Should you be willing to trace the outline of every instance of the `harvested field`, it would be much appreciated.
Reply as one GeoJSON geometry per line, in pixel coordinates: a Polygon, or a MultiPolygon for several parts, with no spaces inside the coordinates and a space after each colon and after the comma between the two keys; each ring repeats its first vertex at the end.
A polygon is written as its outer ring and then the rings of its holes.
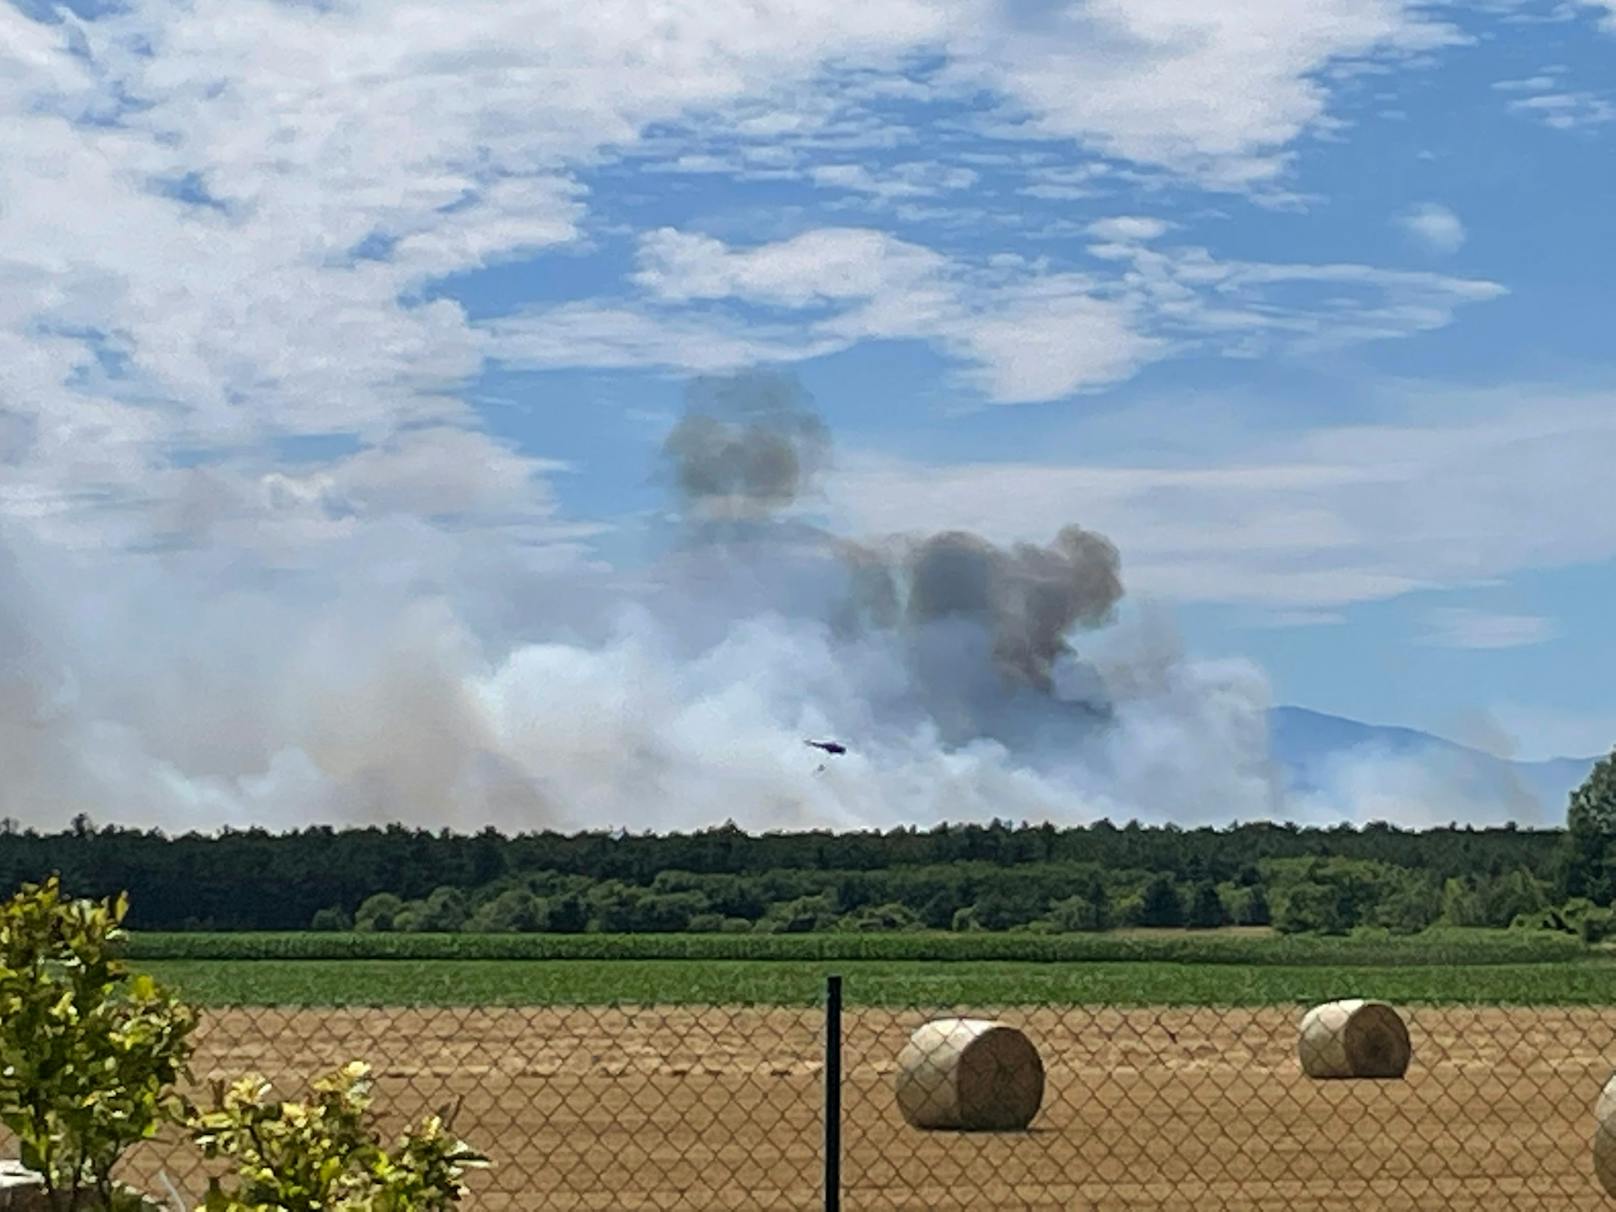
{"type": "MultiPolygon", "coordinates": [[[[855,1210],[1156,1209],[1593,1209],[1609,1206],[1591,1172],[1592,1107],[1616,1057],[1616,1010],[1417,1007],[1406,1011],[1415,1057],[1406,1081],[1317,1083],[1299,1076],[1295,1010],[968,1008],[1025,1028],[1042,1053],[1048,1077],[1044,1108],[1027,1135],[923,1134],[904,1125],[891,1094],[896,1058],[912,1029],[934,1013],[850,1010],[843,1021],[846,1040],[844,1207],[855,1210]]],[[[198,1077],[261,1071],[293,1092],[304,1077],[356,1056],[373,1061],[390,1118],[413,1117],[462,1098],[457,1126],[496,1157],[498,1171],[476,1177],[474,1207],[499,1210],[810,1209],[819,1206],[823,1016],[815,1010],[655,1009],[229,1010],[207,1017],[198,1077]]],[[[168,1151],[154,1146],[135,1166],[149,1175],[168,1151]]],[[[181,1172],[192,1192],[204,1186],[195,1172],[181,1172]]]]}

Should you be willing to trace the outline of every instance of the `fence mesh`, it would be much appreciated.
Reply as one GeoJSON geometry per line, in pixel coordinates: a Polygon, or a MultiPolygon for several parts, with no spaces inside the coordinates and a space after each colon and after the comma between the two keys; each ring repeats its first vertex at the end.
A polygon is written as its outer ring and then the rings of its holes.
{"type": "MultiPolygon", "coordinates": [[[[1300,1009],[972,1007],[847,1010],[843,1014],[842,1208],[857,1212],[1017,1209],[1588,1209],[1613,1207],[1592,1174],[1593,1106],[1616,1058],[1616,1009],[1411,1007],[1403,1009],[1414,1051],[1406,1079],[1390,1081],[1311,1081],[1296,1060],[1300,1009]],[[1028,1131],[987,1133],[917,1130],[904,1121],[895,1092],[900,1053],[924,1021],[955,1015],[995,1019],[1021,1029],[1037,1048],[1045,1074],[1041,1106],[1028,1131]]],[[[256,1070],[294,1097],[312,1076],[358,1057],[375,1065],[378,1107],[389,1130],[458,1101],[457,1130],[488,1153],[497,1167],[472,1176],[471,1208],[492,1210],[823,1209],[824,1009],[614,1007],[565,1009],[230,1009],[205,1016],[195,1068],[199,1083],[256,1070]]],[[[159,1168],[192,1197],[207,1187],[204,1165],[177,1141],[155,1141],[131,1159],[129,1178],[158,1193],[159,1168]]]]}

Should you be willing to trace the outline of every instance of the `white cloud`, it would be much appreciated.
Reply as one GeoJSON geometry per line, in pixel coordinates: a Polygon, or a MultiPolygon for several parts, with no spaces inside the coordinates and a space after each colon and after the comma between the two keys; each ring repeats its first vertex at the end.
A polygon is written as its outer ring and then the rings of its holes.
{"type": "Polygon", "coordinates": [[[1395,221],[1412,239],[1433,253],[1450,254],[1457,251],[1464,244],[1467,234],[1462,222],[1450,208],[1434,203],[1423,203],[1414,206],[1397,216],[1395,221]]]}
{"type": "Polygon", "coordinates": [[[1242,357],[1288,351],[1310,353],[1442,327],[1463,304],[1496,299],[1504,289],[1491,282],[1357,265],[1275,264],[1216,260],[1205,248],[1146,246],[1166,229],[1157,219],[1119,218],[1096,223],[1092,233],[1110,240],[1089,249],[1108,269],[1103,275],[1062,272],[1009,255],[972,265],[870,229],[815,228],[788,239],[738,249],[710,236],[663,229],[642,236],[634,281],[650,294],[649,302],[534,309],[481,326],[493,339],[486,351],[510,363],[527,366],[636,365],[702,370],[815,357],[871,339],[926,340],[966,364],[965,375],[987,400],[1004,403],[1052,400],[1126,380],[1151,362],[1191,351],[1242,357]],[[734,300],[785,309],[828,308],[828,313],[791,323],[723,310],[670,312],[668,303],[734,300]],[[1296,288],[1312,288],[1320,296],[1310,303],[1296,288]]]}
{"type": "Polygon", "coordinates": [[[1438,647],[1489,650],[1534,646],[1555,639],[1560,634],[1558,624],[1552,619],[1543,616],[1501,613],[1461,607],[1431,609],[1426,616],[1427,631],[1421,642],[1438,647]]]}
{"type": "MultiPolygon", "coordinates": [[[[967,102],[978,115],[974,127],[998,136],[1060,145],[1076,142],[1092,153],[1216,189],[1296,201],[1281,183],[1293,143],[1311,132],[1327,132],[1340,124],[1329,115],[1330,89],[1362,68],[1415,58],[1466,39],[1419,0],[1328,0],[1303,7],[1286,0],[1216,7],[1187,0],[1076,0],[1069,4],[1025,4],[1011,0],[940,0],[926,9],[932,25],[924,36],[889,48],[894,60],[906,52],[937,58],[939,66],[922,69],[909,59],[906,76],[862,74],[839,64],[828,74],[840,87],[833,95],[785,80],[762,98],[714,109],[689,125],[688,134],[775,152],[778,170],[831,186],[889,199],[948,189],[948,175],[963,180],[959,167],[929,166],[916,178],[904,166],[874,170],[867,159],[822,154],[833,148],[892,148],[912,141],[911,114],[897,107],[919,101],[967,102]]],[[[1040,197],[1082,197],[1092,193],[1092,180],[1038,180],[1025,192],[1040,197]]],[[[670,160],[689,152],[675,141],[669,147],[670,160]]],[[[821,16],[834,24],[841,13],[828,5],[821,16]]]]}
{"type": "Polygon", "coordinates": [[[1582,6],[1603,12],[1604,16],[1600,19],[1600,27],[1609,32],[1616,32],[1616,0],[1580,0],[1582,6]]]}
{"type": "Polygon", "coordinates": [[[1616,105],[1604,94],[1568,87],[1565,83],[1565,68],[1553,65],[1532,77],[1500,81],[1493,84],[1493,90],[1514,95],[1507,107],[1510,112],[1533,118],[1554,129],[1569,130],[1598,126],[1616,119],[1616,105]]]}
{"type": "Polygon", "coordinates": [[[473,1],[448,18],[433,4],[371,0],[336,7],[208,0],[182,9],[139,4],[93,19],[38,22],[0,6],[0,191],[0,265],[12,289],[0,307],[0,405],[11,418],[0,432],[17,450],[0,507],[27,512],[63,543],[140,542],[143,510],[167,527],[166,490],[194,497],[200,477],[168,475],[169,453],[243,452],[288,434],[350,432],[380,450],[402,429],[466,427],[473,417],[458,391],[485,363],[484,338],[451,300],[421,301],[420,288],[435,278],[577,240],[588,215],[573,172],[648,125],[809,81],[827,60],[884,59],[940,32],[938,13],[922,3],[900,3],[826,22],[816,11],[719,2],[648,25],[631,5],[579,11],[473,1]]]}
{"type": "Polygon", "coordinates": [[[826,300],[868,299],[885,291],[907,289],[939,275],[947,265],[944,258],[930,250],[869,229],[834,228],[814,229],[787,240],[739,252],[710,237],[665,228],[642,235],[635,281],[660,298],[678,300],[734,297],[795,307],[826,300]]]}
{"type": "Polygon", "coordinates": [[[1163,236],[1172,226],[1165,221],[1157,218],[1134,216],[1118,216],[1092,222],[1086,229],[1089,235],[1103,241],[1120,243],[1130,241],[1149,241],[1163,236]]]}
{"type": "Polygon", "coordinates": [[[1128,378],[1166,351],[1166,343],[1139,331],[1129,307],[1052,283],[988,295],[969,317],[953,322],[944,338],[978,365],[973,375],[987,399],[1005,402],[1059,399],[1081,389],[1105,386],[1128,378]]]}
{"type": "Polygon", "coordinates": [[[738,369],[757,364],[792,362],[846,348],[846,340],[823,338],[806,341],[799,325],[736,326],[723,319],[685,312],[669,314],[648,313],[625,307],[584,303],[543,310],[532,310],[487,322],[488,352],[505,365],[523,368],[666,368],[699,373],[738,369]]]}
{"type": "Polygon", "coordinates": [[[1532,77],[1495,82],[1492,87],[1495,91],[1506,92],[1542,92],[1554,89],[1557,84],[1557,77],[1549,73],[1532,77]]]}
{"type": "Polygon", "coordinates": [[[1092,0],[1072,5],[961,5],[955,29],[956,73],[1009,94],[1027,112],[1030,128],[1044,135],[1077,137],[1109,155],[1170,169],[1218,189],[1260,189],[1270,186],[1284,166],[1284,148],[1326,116],[1327,94],[1319,74],[1329,66],[1370,56],[1425,51],[1461,40],[1454,30],[1430,19],[1421,5],[1395,0],[1327,0],[1302,6],[1275,0],[1244,4],[1207,4],[1194,0],[1092,0]]]}
{"type": "MultiPolygon", "coordinates": [[[[572,174],[661,122],[729,123],[786,173],[798,171],[795,151],[761,144],[798,137],[858,143],[883,134],[835,99],[788,106],[846,81],[862,103],[915,92],[890,69],[918,48],[943,48],[952,66],[928,85],[993,81],[1033,114],[1037,133],[1077,135],[1112,153],[1229,184],[1294,138],[1322,113],[1325,96],[1313,73],[1326,63],[1440,42],[1445,35],[1410,8],[1384,0],[1354,7],[1336,0],[1301,21],[1260,4],[1212,14],[1177,0],[1122,5],[1099,0],[1047,23],[983,0],[959,6],[907,0],[851,12],[823,3],[760,6],[725,0],[648,24],[633,4],[577,10],[479,0],[456,7],[452,22],[424,0],[361,0],[340,7],[207,0],[185,9],[146,5],[51,26],[6,7],[0,49],[0,169],[10,201],[0,220],[11,306],[0,319],[0,391],[21,419],[5,431],[32,444],[7,493],[14,506],[52,517],[60,538],[88,517],[85,487],[125,508],[145,498],[170,449],[238,449],[280,434],[350,430],[377,444],[404,425],[466,425],[470,412],[456,393],[491,351],[453,301],[417,301],[430,279],[577,240],[591,217],[572,174]],[[101,370],[97,352],[120,351],[117,370],[101,370]]],[[[1169,347],[1174,336],[1136,323],[1134,312],[1157,301],[1113,287],[1110,296],[1070,279],[897,292],[888,281],[852,313],[806,339],[640,315],[599,302],[574,304],[555,318],[613,366],[663,358],[674,338],[708,334],[678,365],[711,366],[745,356],[795,356],[881,333],[935,340],[976,366],[990,393],[1043,398],[1112,381],[1169,347]],[[1037,369],[1014,350],[1000,315],[1020,315],[1041,355],[1037,369]]],[[[816,165],[822,181],[884,195],[959,189],[975,170],[914,159],[878,173],[843,157],[816,165]]],[[[792,298],[788,249],[724,253],[738,291],[776,273],[775,302],[792,298]]],[[[814,287],[844,301],[872,271],[847,261],[814,287]]],[[[1407,330],[1426,321],[1409,313],[1385,317],[1384,330],[1407,330]]],[[[532,320],[516,315],[495,330],[510,336],[532,320]]]]}
{"type": "MultiPolygon", "coordinates": [[[[1124,552],[1128,584],[1145,593],[1179,601],[1247,604],[1279,611],[1328,611],[1351,603],[1390,599],[1409,592],[1488,583],[1526,569],[1566,566],[1616,558],[1616,517],[1565,486],[1603,483],[1601,468],[1616,456],[1616,399],[1607,393],[1567,396],[1523,385],[1488,393],[1444,393],[1413,384],[1399,402],[1409,419],[1400,425],[1325,426],[1290,438],[1263,437],[1238,427],[1197,433],[1195,441],[1156,464],[1090,466],[1041,461],[918,464],[844,456],[828,490],[838,524],[857,534],[965,527],[999,541],[1042,540],[1055,526],[1075,520],[1109,535],[1124,552]]],[[[1137,410],[1155,433],[1177,424],[1170,408],[1160,401],[1137,410]]],[[[1075,448],[1085,445],[1080,425],[1068,439],[1075,448]]]]}
{"type": "Polygon", "coordinates": [[[932,163],[905,162],[874,172],[863,164],[845,163],[816,165],[809,170],[809,178],[817,185],[873,195],[882,199],[925,197],[968,188],[979,180],[979,174],[969,168],[932,163]]]}
{"type": "Polygon", "coordinates": [[[1603,96],[1583,90],[1565,92],[1545,93],[1511,101],[1508,108],[1512,112],[1535,118],[1553,129],[1572,130],[1601,125],[1616,120],[1616,105],[1603,96]]]}

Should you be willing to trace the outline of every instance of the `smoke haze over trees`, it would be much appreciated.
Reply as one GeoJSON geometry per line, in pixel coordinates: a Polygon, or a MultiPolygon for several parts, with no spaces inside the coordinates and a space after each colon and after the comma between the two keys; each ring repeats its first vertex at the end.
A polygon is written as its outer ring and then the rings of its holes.
{"type": "MultiPolygon", "coordinates": [[[[659,453],[674,516],[647,560],[613,568],[577,559],[549,569],[514,559],[529,532],[518,526],[483,547],[470,498],[444,487],[441,521],[457,538],[387,513],[375,484],[275,472],[264,489],[298,521],[279,548],[225,557],[202,534],[169,536],[159,564],[152,551],[79,557],[8,534],[0,571],[0,627],[9,655],[0,682],[0,814],[50,828],[79,813],[129,826],[192,829],[400,823],[436,829],[695,829],[732,818],[747,829],[858,828],[1004,818],[1072,823],[1105,817],[1196,824],[1234,819],[1367,820],[1523,819],[1517,804],[1487,805],[1406,763],[1343,763],[1301,791],[1287,787],[1270,760],[1265,676],[1248,661],[1187,656],[1167,619],[1147,602],[1124,608],[1126,554],[1073,518],[1048,518],[1040,541],[999,544],[961,529],[879,536],[836,534],[814,520],[821,480],[836,458],[827,426],[791,379],[753,373],[695,382],[659,453]],[[823,763],[801,745],[806,736],[844,740],[849,752],[823,763]]],[[[469,450],[467,470],[490,493],[503,465],[469,450]]],[[[224,526],[199,504],[174,524],[224,526]]],[[[277,532],[243,522],[257,539],[277,532]]]]}

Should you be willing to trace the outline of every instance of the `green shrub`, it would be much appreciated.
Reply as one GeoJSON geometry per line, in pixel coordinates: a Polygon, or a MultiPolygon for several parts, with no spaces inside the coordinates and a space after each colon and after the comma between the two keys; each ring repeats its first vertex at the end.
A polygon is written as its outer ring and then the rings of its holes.
{"type": "Polygon", "coordinates": [[[509,888],[477,909],[470,919],[470,928],[475,931],[500,934],[537,932],[543,926],[544,904],[526,888],[509,888]]]}
{"type": "Polygon", "coordinates": [[[1562,910],[1550,907],[1531,912],[1517,914],[1510,924],[1510,930],[1529,931],[1547,930],[1567,934],[1576,934],[1576,930],[1567,920],[1562,910]]]}
{"type": "Polygon", "coordinates": [[[353,918],[339,907],[329,907],[316,912],[311,919],[310,927],[314,932],[333,933],[350,932],[353,928],[353,918]]]}
{"type": "Polygon", "coordinates": [[[355,929],[361,932],[389,932],[397,929],[397,920],[406,908],[402,899],[393,893],[383,892],[367,898],[359,907],[355,915],[355,929]]]}
{"type": "Polygon", "coordinates": [[[1281,888],[1275,895],[1272,922],[1274,929],[1282,933],[1346,934],[1354,924],[1344,891],[1333,885],[1312,881],[1301,881],[1281,888]]]}
{"type": "Polygon", "coordinates": [[[213,1178],[201,1212],[443,1212],[458,1205],[465,1192],[460,1180],[467,1169],[485,1167],[487,1160],[449,1132],[441,1114],[404,1133],[392,1150],[385,1148],[371,1118],[369,1069],[355,1061],[329,1077],[314,1082],[308,1103],[272,1101],[270,1084],[258,1075],[248,1075],[228,1087],[216,1082],[212,1110],[190,1110],[191,1137],[209,1159],[229,1158],[236,1163],[234,1174],[213,1178]]]}
{"type": "Polygon", "coordinates": [[[444,886],[436,889],[423,901],[410,903],[410,919],[407,926],[400,921],[396,929],[432,933],[454,933],[464,929],[471,914],[468,897],[464,891],[456,887],[444,886]]]}
{"type": "Polygon", "coordinates": [[[185,1074],[197,1015],[144,975],[132,976],[116,954],[128,901],[123,896],[100,903],[64,900],[57,877],[25,887],[0,908],[0,1123],[17,1138],[21,1163],[42,1176],[51,1205],[77,1212],[93,1197],[100,1209],[116,1209],[134,1199],[113,1184],[112,1170],[129,1146],[151,1137],[181,1110],[172,1086],[185,1074]]]}
{"type": "Polygon", "coordinates": [[[885,904],[865,906],[839,919],[834,925],[835,930],[851,932],[900,933],[924,929],[924,925],[918,914],[901,903],[890,902],[885,904]]]}
{"type": "Polygon", "coordinates": [[[832,897],[822,894],[797,898],[791,901],[774,904],[756,927],[761,933],[798,934],[827,930],[837,921],[836,906],[832,897]]]}
{"type": "Polygon", "coordinates": [[[1080,932],[1094,932],[1103,929],[1102,907],[1086,897],[1074,896],[1055,901],[1050,906],[1048,918],[1043,920],[1048,933],[1080,932]]]}

